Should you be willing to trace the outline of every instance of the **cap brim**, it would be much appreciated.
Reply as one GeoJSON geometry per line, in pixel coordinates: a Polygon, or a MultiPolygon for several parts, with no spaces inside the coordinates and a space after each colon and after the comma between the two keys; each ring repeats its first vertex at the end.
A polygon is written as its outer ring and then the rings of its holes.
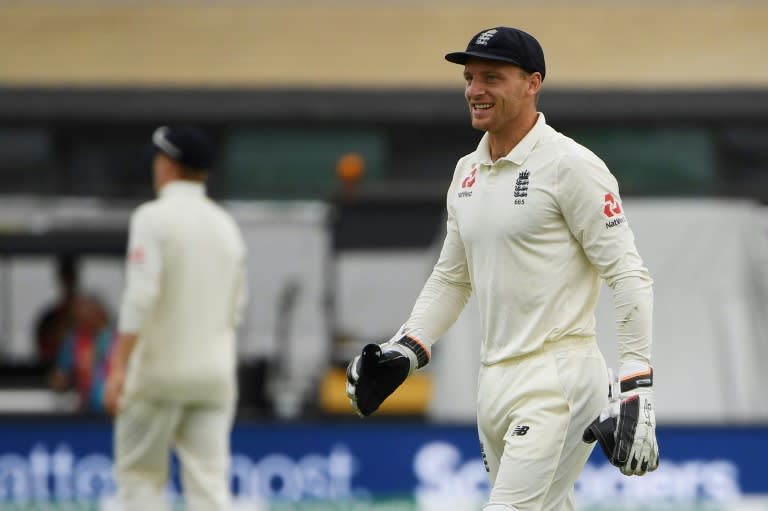
{"type": "Polygon", "coordinates": [[[520,64],[515,60],[507,57],[492,55],[492,54],[468,51],[462,52],[453,52],[445,55],[445,59],[449,62],[462,65],[466,64],[468,59],[473,58],[484,60],[502,62],[513,64],[520,67],[520,64]]]}

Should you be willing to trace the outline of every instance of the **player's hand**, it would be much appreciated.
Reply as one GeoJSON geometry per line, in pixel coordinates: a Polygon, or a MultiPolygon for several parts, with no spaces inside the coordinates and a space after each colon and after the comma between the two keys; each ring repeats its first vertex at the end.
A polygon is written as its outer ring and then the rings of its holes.
{"type": "Polygon", "coordinates": [[[609,405],[591,425],[584,432],[583,440],[590,443],[597,440],[610,462],[616,466],[626,475],[642,475],[657,468],[659,461],[659,454],[655,431],[656,426],[652,385],[653,381],[653,369],[639,364],[627,364],[622,368],[618,383],[612,383],[609,395],[609,405]]]}
{"type": "Polygon", "coordinates": [[[106,411],[111,415],[116,415],[119,410],[120,399],[122,395],[123,388],[125,377],[124,371],[112,369],[109,373],[105,384],[103,400],[106,411]]]}
{"type": "Polygon", "coordinates": [[[390,341],[381,345],[369,344],[364,347],[361,354],[355,357],[349,364],[347,368],[346,392],[352,406],[360,417],[367,416],[376,411],[384,400],[395,391],[412,372],[428,363],[430,356],[429,346],[417,338],[411,335],[404,335],[395,341],[390,341]]]}

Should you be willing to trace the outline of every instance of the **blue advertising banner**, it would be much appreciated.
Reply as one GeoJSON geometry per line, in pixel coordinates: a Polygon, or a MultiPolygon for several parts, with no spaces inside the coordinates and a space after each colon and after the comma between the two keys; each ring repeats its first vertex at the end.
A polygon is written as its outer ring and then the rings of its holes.
{"type": "MultiPolygon", "coordinates": [[[[232,435],[232,485],[238,510],[303,509],[307,507],[278,508],[289,504],[351,502],[371,504],[353,509],[388,509],[380,502],[398,501],[396,509],[431,510],[479,510],[489,490],[474,426],[384,421],[354,421],[333,423],[291,423],[237,424],[232,435]]],[[[595,450],[575,489],[580,509],[635,509],[640,502],[647,509],[768,509],[764,507],[745,507],[747,503],[763,505],[768,494],[768,474],[762,462],[768,453],[768,427],[660,427],[658,432],[662,461],[658,471],[643,477],[626,477],[606,462],[599,448],[595,450]]],[[[112,477],[111,426],[108,422],[48,421],[9,420],[0,425],[0,506],[15,503],[75,502],[100,503],[95,509],[114,509],[115,484],[112,477]]],[[[179,493],[177,476],[169,486],[170,497],[179,493]]],[[[325,507],[321,509],[348,509],[344,507],[325,507]]]]}

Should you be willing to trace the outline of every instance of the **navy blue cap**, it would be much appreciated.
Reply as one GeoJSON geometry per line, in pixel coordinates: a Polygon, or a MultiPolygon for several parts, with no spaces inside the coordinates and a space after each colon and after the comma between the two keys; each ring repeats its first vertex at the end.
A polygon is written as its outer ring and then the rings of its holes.
{"type": "Polygon", "coordinates": [[[445,59],[453,63],[464,65],[471,58],[511,63],[529,72],[539,72],[544,80],[546,70],[543,50],[538,41],[531,35],[521,30],[508,27],[498,27],[484,30],[474,35],[468,44],[466,51],[449,53],[445,55],[445,59]]]}
{"type": "Polygon", "coordinates": [[[156,129],[152,136],[152,145],[155,150],[161,152],[170,158],[192,169],[210,170],[213,161],[212,148],[209,140],[205,133],[196,127],[188,126],[161,126],[156,129]]]}

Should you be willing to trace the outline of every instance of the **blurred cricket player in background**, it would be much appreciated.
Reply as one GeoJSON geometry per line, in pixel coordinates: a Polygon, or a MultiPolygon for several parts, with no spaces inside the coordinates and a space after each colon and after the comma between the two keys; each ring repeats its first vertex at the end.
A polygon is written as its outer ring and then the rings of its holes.
{"type": "Polygon", "coordinates": [[[119,319],[119,334],[106,391],[106,407],[116,415],[114,438],[115,473],[120,501],[126,511],[168,510],[164,492],[169,476],[169,452],[172,447],[179,457],[186,504],[189,511],[230,511],[229,476],[230,450],[229,440],[237,395],[235,329],[239,323],[246,300],[245,275],[245,247],[239,227],[230,215],[206,196],[204,183],[212,163],[212,152],[206,135],[192,127],[159,127],[152,137],[154,183],[158,198],[139,207],[133,214],[130,224],[126,287],[119,319]]]}

